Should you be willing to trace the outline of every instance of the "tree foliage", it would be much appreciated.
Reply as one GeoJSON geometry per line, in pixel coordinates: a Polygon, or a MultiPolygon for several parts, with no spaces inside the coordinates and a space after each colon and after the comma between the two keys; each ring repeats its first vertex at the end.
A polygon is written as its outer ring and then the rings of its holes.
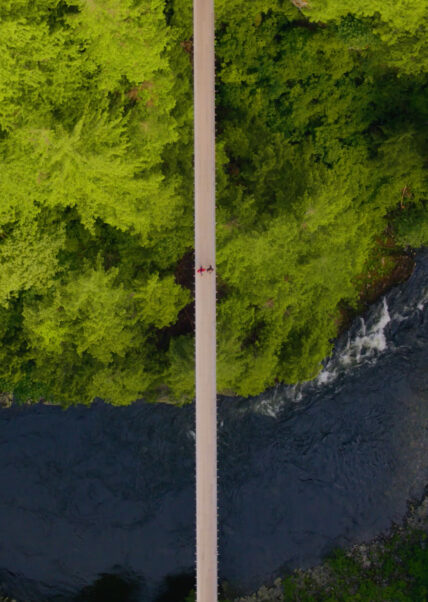
{"type": "MultiPolygon", "coordinates": [[[[190,313],[192,272],[181,273],[181,262],[193,245],[193,145],[192,4],[183,0],[47,0],[41,3],[5,0],[0,5],[0,285],[0,382],[22,396],[41,394],[66,405],[102,397],[115,404],[129,403],[141,396],[156,400],[164,391],[169,401],[186,402],[194,396],[194,336],[190,313]]],[[[354,279],[364,271],[376,240],[388,226],[400,246],[428,244],[426,156],[427,90],[427,0],[410,7],[408,3],[314,0],[216,0],[217,237],[218,325],[218,391],[252,395],[279,381],[290,383],[315,377],[337,331],[340,304],[355,305],[359,293],[354,279]]]]}

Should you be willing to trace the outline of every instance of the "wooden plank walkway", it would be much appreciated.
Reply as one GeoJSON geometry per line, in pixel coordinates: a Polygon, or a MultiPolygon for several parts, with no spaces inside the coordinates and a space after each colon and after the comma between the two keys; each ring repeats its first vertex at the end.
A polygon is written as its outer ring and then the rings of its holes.
{"type": "Polygon", "coordinates": [[[193,0],[194,46],[194,142],[195,164],[195,295],[196,373],[196,550],[197,602],[217,602],[217,421],[216,398],[216,286],[215,251],[215,103],[214,0],[193,0]],[[205,269],[212,267],[212,271],[196,272],[201,266],[205,269]]]}

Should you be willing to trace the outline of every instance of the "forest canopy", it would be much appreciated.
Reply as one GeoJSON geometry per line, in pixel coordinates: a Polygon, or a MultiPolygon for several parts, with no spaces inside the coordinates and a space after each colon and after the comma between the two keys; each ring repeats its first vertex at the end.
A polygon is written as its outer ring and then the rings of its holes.
{"type": "MultiPolygon", "coordinates": [[[[185,0],[1,0],[0,13],[0,385],[20,398],[41,396],[62,404],[89,403],[97,396],[118,406],[140,398],[185,403],[194,397],[193,266],[193,138],[192,1],[185,0]]],[[[357,308],[361,292],[359,283],[384,239],[381,265],[394,266],[384,259],[428,243],[427,166],[428,0],[410,4],[404,0],[216,0],[216,99],[218,343],[218,392],[255,395],[277,382],[294,383],[316,377],[340,327],[341,307],[357,308]]]]}

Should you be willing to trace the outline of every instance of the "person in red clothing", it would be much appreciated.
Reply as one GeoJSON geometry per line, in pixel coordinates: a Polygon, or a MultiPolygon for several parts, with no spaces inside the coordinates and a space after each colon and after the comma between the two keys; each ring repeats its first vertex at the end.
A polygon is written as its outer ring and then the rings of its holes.
{"type": "Polygon", "coordinates": [[[201,266],[200,267],[197,271],[197,273],[200,273],[202,275],[205,270],[206,272],[206,269],[201,266]]]}

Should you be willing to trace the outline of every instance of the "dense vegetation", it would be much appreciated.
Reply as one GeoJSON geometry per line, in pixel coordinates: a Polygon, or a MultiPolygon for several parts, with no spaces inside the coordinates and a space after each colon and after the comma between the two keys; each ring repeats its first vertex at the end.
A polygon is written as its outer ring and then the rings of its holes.
{"type": "MultiPolygon", "coordinates": [[[[45,397],[64,404],[89,403],[96,395],[116,404],[127,404],[139,397],[187,402],[194,393],[192,300],[193,194],[192,3],[187,0],[1,0],[0,9],[0,386],[20,396],[45,397]]],[[[397,248],[428,243],[427,164],[428,0],[410,4],[404,0],[310,0],[217,0],[216,7],[217,105],[217,189],[218,391],[255,395],[277,381],[292,383],[315,377],[337,331],[341,305],[357,306],[359,277],[364,273],[379,239],[387,232],[397,248]]]]}
{"type": "Polygon", "coordinates": [[[388,543],[383,554],[375,554],[365,562],[348,555],[342,550],[338,550],[327,562],[330,574],[327,585],[321,591],[316,581],[308,577],[302,581],[293,575],[284,579],[284,600],[304,602],[339,601],[343,602],[360,601],[382,602],[384,599],[396,602],[422,602],[428,599],[428,559],[427,536],[424,532],[417,532],[404,536],[394,536],[388,543]]]}

